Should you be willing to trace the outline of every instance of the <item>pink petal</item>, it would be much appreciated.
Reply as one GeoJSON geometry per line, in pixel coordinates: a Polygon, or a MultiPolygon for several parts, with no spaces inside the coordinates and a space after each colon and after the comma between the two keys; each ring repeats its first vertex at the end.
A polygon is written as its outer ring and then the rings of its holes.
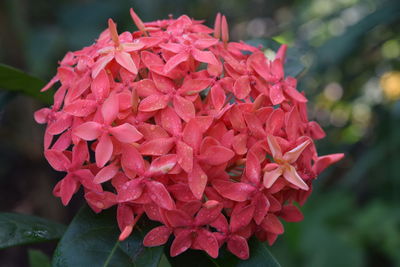
{"type": "Polygon", "coordinates": [[[202,161],[210,165],[219,165],[227,162],[233,158],[235,154],[233,151],[223,146],[217,145],[216,146],[212,146],[202,153],[199,157],[202,161]]]}
{"type": "Polygon", "coordinates": [[[100,137],[99,142],[96,147],[95,153],[96,163],[99,168],[102,168],[110,159],[112,155],[113,151],[113,144],[110,137],[107,133],[105,133],[100,137]]]}
{"type": "Polygon", "coordinates": [[[255,206],[253,205],[249,205],[245,206],[240,204],[236,204],[236,205],[232,212],[230,220],[230,230],[232,233],[236,232],[242,228],[247,226],[251,221],[255,210],[255,206]]]}
{"type": "Polygon", "coordinates": [[[298,174],[295,168],[291,165],[290,165],[289,169],[285,169],[283,173],[284,178],[289,182],[295,185],[301,189],[305,190],[309,190],[309,188],[308,186],[298,174]]]}
{"type": "Polygon", "coordinates": [[[285,205],[284,207],[283,205],[281,212],[279,213],[279,217],[280,217],[286,221],[289,222],[298,222],[303,220],[304,218],[304,217],[300,210],[296,206],[292,205],[285,205]]]}
{"type": "Polygon", "coordinates": [[[101,185],[97,184],[96,184],[92,181],[94,180],[94,176],[90,170],[88,169],[80,169],[73,172],[74,177],[87,189],[96,192],[101,192],[103,191],[101,185]]]}
{"type": "Polygon", "coordinates": [[[172,148],[174,146],[174,142],[175,142],[174,138],[157,138],[159,139],[155,139],[142,143],[139,148],[140,153],[144,155],[148,155],[159,156],[167,154],[172,148]]]}
{"type": "Polygon", "coordinates": [[[242,76],[238,79],[235,82],[233,90],[236,97],[240,99],[243,99],[247,97],[251,91],[250,81],[249,76],[245,75],[246,76],[242,76]]]}
{"type": "Polygon", "coordinates": [[[111,179],[118,173],[119,169],[119,167],[115,164],[111,164],[107,166],[102,168],[96,175],[93,181],[95,183],[99,184],[107,181],[111,179]]]}
{"type": "Polygon", "coordinates": [[[253,217],[257,225],[260,225],[267,214],[269,210],[270,204],[267,198],[264,194],[260,194],[255,200],[255,209],[253,217]]]}
{"type": "Polygon", "coordinates": [[[285,99],[284,94],[283,96],[282,88],[280,84],[274,84],[274,85],[270,87],[270,89],[269,96],[271,101],[273,105],[276,105],[282,103],[285,99]]]}
{"type": "Polygon", "coordinates": [[[136,128],[136,127],[128,123],[124,123],[124,124],[114,127],[109,130],[109,133],[113,135],[115,138],[121,142],[126,143],[132,143],[137,141],[141,139],[143,136],[136,128]]]}
{"type": "Polygon", "coordinates": [[[187,122],[191,119],[195,117],[195,108],[192,102],[178,95],[176,95],[173,99],[173,103],[175,110],[179,117],[180,117],[185,121],[187,122]]]}
{"type": "Polygon", "coordinates": [[[168,227],[164,226],[160,226],[154,228],[146,234],[143,241],[143,245],[149,247],[159,246],[163,245],[168,241],[169,237],[172,232],[168,227]]]}
{"type": "Polygon", "coordinates": [[[198,93],[209,87],[212,81],[211,79],[185,79],[185,80],[182,86],[178,91],[181,94],[189,95],[193,95],[198,93]]]}
{"type": "Polygon", "coordinates": [[[71,163],[70,159],[61,151],[49,149],[50,150],[45,150],[44,154],[47,160],[52,167],[54,169],[58,171],[65,171],[70,167],[71,163]]]}
{"type": "Polygon", "coordinates": [[[285,153],[283,157],[284,160],[290,163],[294,163],[299,157],[304,150],[311,142],[310,140],[306,140],[306,141],[297,146],[291,150],[285,153]]]}
{"type": "Polygon", "coordinates": [[[261,122],[255,113],[248,113],[244,115],[245,120],[248,127],[248,129],[251,133],[251,134],[257,138],[264,139],[266,135],[264,131],[263,126],[261,122]]]}
{"type": "Polygon", "coordinates": [[[145,164],[141,154],[138,151],[135,146],[131,145],[125,145],[122,150],[121,163],[122,166],[124,170],[126,169],[131,170],[140,174],[143,174],[145,169],[145,164]]]}
{"type": "Polygon", "coordinates": [[[153,81],[149,79],[143,79],[137,82],[132,86],[135,88],[137,92],[140,97],[144,98],[154,94],[158,94],[158,92],[156,87],[153,81]]]}
{"type": "Polygon", "coordinates": [[[152,73],[152,77],[156,87],[158,91],[163,93],[166,94],[172,93],[175,92],[175,83],[169,78],[162,75],[160,75],[156,73],[152,73]]]}
{"type": "Polygon", "coordinates": [[[43,108],[39,110],[37,110],[34,114],[34,118],[36,122],[40,124],[44,124],[47,123],[47,119],[49,115],[52,111],[48,108],[43,108]]]}
{"type": "Polygon", "coordinates": [[[169,154],[167,155],[161,156],[152,161],[148,172],[149,172],[150,175],[156,175],[165,174],[169,172],[170,170],[174,168],[177,162],[177,155],[173,154],[169,154]]]}
{"type": "Polygon", "coordinates": [[[237,154],[242,155],[246,153],[247,151],[247,135],[245,134],[239,134],[235,136],[234,137],[232,144],[233,149],[237,154]]]}
{"type": "Polygon", "coordinates": [[[108,94],[110,89],[110,82],[107,74],[105,70],[103,70],[99,72],[99,73],[93,80],[91,84],[91,90],[95,96],[97,100],[101,100],[105,98],[108,94]]]}
{"type": "Polygon", "coordinates": [[[324,131],[318,123],[314,121],[312,121],[308,123],[308,126],[310,133],[312,139],[317,140],[324,138],[326,135],[324,131]]]}
{"type": "Polygon", "coordinates": [[[138,110],[144,112],[149,112],[159,110],[164,108],[168,105],[169,101],[169,96],[165,95],[150,95],[142,100],[139,105],[138,110]]]}
{"type": "Polygon", "coordinates": [[[128,226],[131,225],[133,225],[134,221],[134,214],[131,206],[123,204],[119,204],[117,208],[117,220],[119,229],[122,231],[128,226]]]}
{"type": "Polygon", "coordinates": [[[155,203],[157,205],[164,209],[168,210],[172,210],[175,208],[175,204],[169,193],[163,184],[159,182],[154,181],[150,181],[146,183],[146,184],[149,196],[155,203]]]}
{"type": "Polygon", "coordinates": [[[78,184],[72,177],[72,176],[67,175],[64,179],[60,181],[60,195],[62,202],[64,206],[68,205],[73,195],[77,190],[79,185],[78,184]]]}
{"type": "Polygon", "coordinates": [[[116,51],[115,54],[115,59],[119,65],[120,65],[129,71],[134,74],[138,74],[138,70],[130,54],[126,52],[120,51],[116,51]]]}
{"type": "Polygon", "coordinates": [[[117,198],[118,202],[122,203],[134,200],[138,198],[142,195],[144,187],[144,184],[142,183],[143,179],[134,179],[127,182],[121,187],[118,189],[118,193],[117,198]]]}
{"type": "Polygon", "coordinates": [[[117,117],[119,110],[119,103],[118,96],[114,92],[109,95],[109,96],[104,102],[101,109],[101,112],[104,119],[104,123],[107,125],[110,125],[117,117]]]}
{"type": "Polygon", "coordinates": [[[173,136],[177,136],[181,133],[182,129],[182,122],[178,115],[176,113],[173,108],[169,107],[164,108],[160,113],[161,121],[161,126],[173,136]]]}
{"type": "Polygon", "coordinates": [[[176,145],[177,161],[184,171],[188,173],[192,172],[193,164],[193,148],[181,141],[178,141],[176,145]]]}
{"type": "Polygon", "coordinates": [[[116,195],[110,192],[95,192],[92,191],[85,193],[85,198],[93,210],[98,213],[99,212],[104,209],[107,209],[116,204],[116,195]]]}
{"type": "Polygon", "coordinates": [[[94,140],[100,136],[101,132],[102,125],[98,123],[90,121],[91,122],[86,122],[80,125],[73,129],[73,134],[84,140],[89,141],[90,141],[94,140]]]}
{"type": "Polygon", "coordinates": [[[213,65],[218,65],[219,62],[218,61],[212,52],[208,51],[202,51],[198,49],[195,48],[191,50],[191,53],[194,59],[200,62],[207,63],[213,65]]]}
{"type": "Polygon", "coordinates": [[[265,231],[275,234],[281,234],[284,232],[284,228],[282,224],[276,215],[269,213],[265,218],[262,223],[261,226],[265,231]]]}
{"type": "Polygon", "coordinates": [[[199,229],[197,232],[197,236],[196,241],[200,246],[207,254],[213,258],[217,258],[218,257],[219,247],[218,242],[213,233],[212,233],[207,230],[203,229],[199,229]]]}
{"type": "Polygon", "coordinates": [[[92,69],[92,78],[95,79],[100,72],[100,71],[104,69],[109,62],[114,58],[114,55],[110,53],[106,55],[101,57],[98,59],[97,60],[92,69]]]}
{"type": "Polygon", "coordinates": [[[225,92],[218,83],[212,87],[210,92],[211,98],[213,105],[216,110],[220,110],[223,106],[225,103],[226,97],[225,92]]]}
{"type": "Polygon", "coordinates": [[[212,38],[201,38],[203,39],[199,39],[194,42],[194,46],[199,49],[202,50],[210,47],[216,45],[219,41],[218,39],[212,38]]]}
{"type": "Polygon", "coordinates": [[[165,65],[163,69],[164,73],[168,73],[170,72],[183,62],[187,61],[189,58],[189,54],[186,52],[181,52],[177,54],[169,59],[165,65]]]}
{"type": "Polygon", "coordinates": [[[241,182],[236,183],[224,180],[218,179],[212,180],[212,184],[215,190],[224,197],[229,199],[235,201],[241,202],[247,200],[255,189],[254,187],[248,184],[244,183],[239,183],[241,182]]]}
{"type": "Polygon", "coordinates": [[[282,154],[280,146],[275,137],[271,135],[268,135],[267,137],[267,141],[273,158],[276,159],[280,159],[282,158],[282,154]]]}
{"type": "Polygon", "coordinates": [[[165,215],[170,225],[175,228],[191,226],[193,223],[192,217],[180,209],[178,210],[167,210],[165,213],[165,215]]]}
{"type": "Polygon", "coordinates": [[[340,153],[336,154],[332,154],[320,157],[318,157],[318,158],[313,167],[312,167],[314,172],[318,175],[326,168],[340,160],[344,157],[344,154],[340,153]]]}
{"type": "Polygon", "coordinates": [[[92,100],[79,99],[77,100],[76,100],[70,104],[65,106],[64,109],[65,112],[74,116],[79,117],[85,117],[91,114],[95,111],[97,107],[97,103],[96,102],[92,100]]]}
{"type": "Polygon", "coordinates": [[[249,151],[248,155],[247,153],[246,166],[245,173],[247,178],[255,185],[256,185],[260,182],[260,178],[261,168],[260,162],[258,158],[253,152],[249,151]]]}
{"type": "Polygon", "coordinates": [[[296,88],[288,87],[287,87],[285,91],[292,99],[298,102],[302,103],[306,103],[308,101],[306,97],[295,89],[296,88]]]}
{"type": "Polygon", "coordinates": [[[182,230],[175,238],[171,246],[170,253],[171,257],[174,257],[184,252],[191,247],[192,243],[192,234],[191,230],[182,230]]]}
{"type": "Polygon", "coordinates": [[[270,116],[266,124],[266,131],[272,134],[276,134],[283,126],[284,122],[284,117],[285,115],[283,110],[279,108],[280,109],[275,109],[270,116]]]}
{"type": "Polygon", "coordinates": [[[244,237],[238,235],[234,235],[230,237],[227,243],[227,247],[230,252],[231,252],[239,258],[243,260],[245,260],[249,258],[249,247],[247,241],[244,237]]]}
{"type": "Polygon", "coordinates": [[[208,200],[199,211],[196,216],[195,219],[195,223],[197,226],[201,226],[210,224],[216,220],[221,214],[221,211],[223,207],[222,203],[217,202],[219,201],[212,200],[208,200]]]}
{"type": "Polygon", "coordinates": [[[52,135],[57,135],[63,132],[69,128],[71,126],[72,122],[72,117],[70,114],[64,113],[58,113],[57,116],[58,114],[56,121],[53,122],[48,125],[47,132],[52,135]]]}
{"type": "Polygon", "coordinates": [[[283,169],[280,167],[277,168],[271,171],[265,171],[263,178],[263,183],[265,187],[266,188],[270,188],[275,182],[283,173],[283,169]]]}
{"type": "Polygon", "coordinates": [[[193,194],[197,199],[201,199],[208,180],[207,176],[199,165],[200,164],[194,163],[193,167],[192,172],[188,174],[188,183],[191,190],[193,194]]]}

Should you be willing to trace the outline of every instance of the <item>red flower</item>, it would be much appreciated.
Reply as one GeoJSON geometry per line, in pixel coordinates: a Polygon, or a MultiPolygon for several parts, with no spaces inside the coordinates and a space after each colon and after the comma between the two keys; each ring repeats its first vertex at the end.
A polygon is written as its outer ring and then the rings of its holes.
{"type": "Polygon", "coordinates": [[[67,54],[61,62],[56,75],[42,90],[47,90],[59,81],[60,86],[55,94],[53,108],[44,108],[35,113],[36,122],[47,124],[44,146],[45,157],[54,169],[67,173],[53,190],[66,206],[82,184],[85,199],[96,213],[117,204],[117,221],[121,231],[120,240],[127,238],[142,215],[162,224],[145,235],[144,244],[148,246],[163,245],[172,236],[171,256],[176,256],[190,248],[202,250],[216,259],[220,247],[226,243],[227,249],[241,259],[247,259],[251,253],[247,241],[253,235],[272,244],[284,230],[280,218],[294,223],[304,218],[294,202],[302,205],[311,192],[312,181],[324,169],[342,158],[343,154],[318,156],[313,140],[324,138],[324,132],[316,122],[308,121],[304,94],[296,90],[296,78],[284,76],[286,44],[280,48],[274,60],[268,60],[260,49],[241,43],[229,42],[228,26],[225,16],[217,15],[214,30],[186,16],[144,23],[132,9],[131,16],[139,31],[118,34],[115,23],[110,19],[108,26],[93,45],[67,54]]]}

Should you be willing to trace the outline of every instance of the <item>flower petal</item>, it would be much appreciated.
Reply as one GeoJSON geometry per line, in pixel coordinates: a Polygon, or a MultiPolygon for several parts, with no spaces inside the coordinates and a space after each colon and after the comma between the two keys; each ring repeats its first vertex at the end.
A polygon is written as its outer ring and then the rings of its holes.
{"type": "Polygon", "coordinates": [[[118,64],[120,65],[129,71],[134,74],[138,74],[138,70],[130,54],[126,52],[120,51],[116,51],[115,54],[115,58],[118,64]]]}
{"type": "Polygon", "coordinates": [[[219,62],[218,61],[213,53],[209,51],[202,51],[198,49],[195,48],[191,50],[191,53],[194,59],[200,62],[207,63],[213,65],[218,65],[219,62]]]}
{"type": "Polygon", "coordinates": [[[109,96],[104,102],[101,109],[101,112],[104,119],[104,123],[107,125],[110,125],[117,117],[119,110],[119,100],[117,95],[115,94],[117,93],[112,92],[109,96]]]}
{"type": "Polygon", "coordinates": [[[178,95],[177,95],[173,98],[173,102],[174,108],[179,117],[181,117],[184,121],[188,122],[191,119],[195,117],[195,108],[192,102],[178,95]]]}
{"type": "Polygon", "coordinates": [[[101,132],[102,125],[96,122],[95,122],[89,121],[91,122],[86,122],[80,125],[73,129],[73,134],[84,140],[89,141],[95,140],[96,139],[100,136],[101,132]]]}
{"type": "Polygon", "coordinates": [[[294,163],[298,158],[304,150],[311,142],[310,140],[306,140],[306,141],[297,146],[291,150],[285,153],[283,157],[284,160],[290,163],[294,163]]]}
{"type": "Polygon", "coordinates": [[[249,247],[247,241],[244,237],[238,235],[234,235],[230,237],[227,243],[227,247],[230,252],[231,252],[239,258],[243,260],[245,260],[249,258],[249,247]]]}
{"type": "Polygon", "coordinates": [[[181,63],[187,61],[189,57],[189,54],[186,52],[180,52],[169,59],[165,65],[163,69],[164,72],[167,73],[171,72],[174,69],[181,63]]]}
{"type": "Polygon", "coordinates": [[[242,202],[248,199],[249,198],[251,193],[254,192],[255,188],[249,184],[238,182],[237,183],[219,179],[216,179],[212,181],[212,185],[217,192],[224,197],[231,200],[235,201],[242,202]]]}
{"type": "Polygon", "coordinates": [[[159,139],[155,139],[148,141],[145,142],[140,145],[139,150],[140,151],[142,155],[148,155],[159,156],[167,154],[172,148],[174,146],[174,142],[175,142],[174,138],[157,138],[159,139]]]}
{"type": "Polygon", "coordinates": [[[124,124],[114,127],[109,130],[109,133],[113,135],[115,138],[121,142],[126,143],[132,143],[137,141],[141,139],[143,136],[136,128],[136,127],[128,123],[124,123],[124,124]]]}
{"type": "Polygon", "coordinates": [[[191,247],[192,243],[192,231],[190,230],[182,230],[176,236],[172,244],[170,249],[170,253],[171,257],[174,257],[184,252],[191,247]]]}
{"type": "Polygon", "coordinates": [[[189,173],[192,172],[193,164],[193,148],[181,141],[178,141],[176,145],[177,160],[179,164],[185,172],[189,173]]]}
{"type": "Polygon", "coordinates": [[[247,97],[251,91],[250,81],[249,76],[246,75],[241,77],[235,81],[233,91],[236,97],[240,99],[243,99],[247,97]]]}
{"type": "Polygon", "coordinates": [[[277,168],[271,171],[265,171],[263,178],[263,183],[266,189],[270,188],[275,182],[283,173],[283,169],[280,167],[277,168]]]}
{"type": "Polygon", "coordinates": [[[172,198],[167,190],[163,184],[159,182],[154,181],[150,181],[146,183],[147,190],[150,197],[155,203],[157,205],[164,209],[168,210],[172,210],[175,208],[175,204],[172,198]]]}
{"type": "Polygon", "coordinates": [[[192,172],[188,174],[188,183],[191,190],[193,194],[197,199],[201,199],[208,180],[207,176],[202,169],[199,164],[195,163],[194,162],[192,172]]]}
{"type": "Polygon", "coordinates": [[[107,181],[111,179],[118,173],[119,169],[119,167],[115,164],[111,164],[103,168],[98,172],[94,178],[93,182],[99,184],[107,181]]]}
{"type": "Polygon", "coordinates": [[[160,226],[154,228],[146,234],[146,235],[143,240],[143,245],[149,247],[160,246],[165,244],[168,240],[172,232],[168,227],[164,226],[160,226]]]}
{"type": "Polygon", "coordinates": [[[164,108],[168,105],[169,101],[169,96],[165,95],[151,95],[141,100],[138,109],[143,112],[149,112],[159,110],[164,108]]]}
{"type": "Polygon", "coordinates": [[[96,147],[95,153],[96,163],[99,168],[102,168],[110,159],[112,155],[113,151],[113,144],[110,137],[106,132],[105,134],[104,134],[100,137],[99,142],[96,147]]]}
{"type": "Polygon", "coordinates": [[[284,178],[289,182],[295,185],[301,189],[305,190],[309,190],[309,188],[308,186],[298,174],[295,168],[291,164],[289,168],[290,169],[285,169],[283,173],[284,178]]]}
{"type": "Polygon", "coordinates": [[[232,159],[235,155],[235,153],[231,150],[223,146],[219,145],[214,145],[216,146],[211,146],[206,149],[199,157],[199,159],[207,164],[212,165],[219,165],[227,162],[232,159]]]}

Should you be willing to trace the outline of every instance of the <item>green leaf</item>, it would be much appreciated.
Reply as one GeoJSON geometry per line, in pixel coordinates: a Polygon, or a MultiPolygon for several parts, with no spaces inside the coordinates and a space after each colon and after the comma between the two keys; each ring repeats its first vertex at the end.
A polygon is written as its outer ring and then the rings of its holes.
{"type": "MultiPolygon", "coordinates": [[[[300,59],[302,54],[296,47],[288,47],[286,55],[286,61],[284,64],[285,76],[299,77],[306,70],[305,66],[300,59]]],[[[276,52],[282,44],[272,39],[252,39],[245,42],[251,45],[257,47],[261,45],[263,46],[263,49],[270,49],[276,52]]]]}
{"type": "Polygon", "coordinates": [[[30,267],[51,267],[51,263],[49,257],[42,252],[38,250],[29,249],[28,254],[30,267]]]}
{"type": "Polygon", "coordinates": [[[0,89],[8,91],[21,93],[35,98],[47,104],[52,103],[52,94],[48,91],[41,94],[40,89],[45,86],[45,82],[39,79],[10,66],[5,65],[0,63],[0,89]]]}
{"type": "Polygon", "coordinates": [[[0,249],[19,245],[42,242],[60,239],[65,230],[65,226],[45,219],[33,216],[20,214],[8,213],[0,213],[0,249]]]}
{"type": "Polygon", "coordinates": [[[79,212],[69,226],[65,234],[59,243],[53,257],[53,266],[61,266],[66,267],[71,266],[75,267],[118,266],[139,266],[154,267],[158,266],[163,251],[163,247],[146,248],[141,244],[144,236],[147,231],[145,230],[146,226],[141,227],[138,225],[132,235],[126,240],[122,242],[118,242],[119,231],[115,216],[116,212],[115,208],[101,212],[100,214],[95,214],[89,207],[85,206],[79,212]]]}
{"type": "Polygon", "coordinates": [[[249,240],[250,254],[250,258],[247,260],[242,260],[238,258],[234,255],[227,251],[225,247],[220,249],[219,256],[216,260],[208,256],[203,251],[190,250],[178,256],[173,258],[169,258],[172,266],[179,266],[202,267],[208,266],[225,267],[279,267],[280,265],[277,261],[272,255],[269,251],[264,243],[260,242],[254,238],[249,240]]]}

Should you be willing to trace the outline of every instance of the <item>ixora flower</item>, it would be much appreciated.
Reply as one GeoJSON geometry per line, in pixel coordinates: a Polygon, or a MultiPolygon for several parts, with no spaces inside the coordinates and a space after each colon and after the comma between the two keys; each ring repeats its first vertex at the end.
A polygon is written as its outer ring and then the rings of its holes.
{"type": "Polygon", "coordinates": [[[247,259],[250,253],[247,241],[253,235],[272,244],[284,230],[280,219],[295,223],[303,218],[295,203],[303,205],[312,190],[312,182],[322,170],[342,158],[343,154],[318,156],[314,142],[326,135],[317,123],[307,119],[306,96],[296,90],[296,78],[284,76],[286,45],[282,45],[273,60],[267,59],[261,50],[241,42],[229,42],[228,27],[225,16],[217,15],[214,30],[184,15],[176,19],[172,18],[145,23],[131,9],[131,15],[139,31],[118,33],[116,24],[110,19],[106,30],[102,33],[94,44],[79,51],[69,52],[61,61],[56,75],[42,90],[47,90],[56,84],[60,84],[54,96],[54,106],[36,111],[35,116],[37,123],[47,123],[44,144],[44,155],[53,169],[67,173],[55,187],[53,192],[66,206],[81,186],[86,200],[95,213],[117,205],[117,220],[121,231],[120,240],[127,238],[142,215],[161,224],[146,235],[143,242],[145,246],[160,246],[173,237],[170,254],[175,257],[190,248],[203,250],[215,259],[222,245],[241,259],[247,259]]]}

